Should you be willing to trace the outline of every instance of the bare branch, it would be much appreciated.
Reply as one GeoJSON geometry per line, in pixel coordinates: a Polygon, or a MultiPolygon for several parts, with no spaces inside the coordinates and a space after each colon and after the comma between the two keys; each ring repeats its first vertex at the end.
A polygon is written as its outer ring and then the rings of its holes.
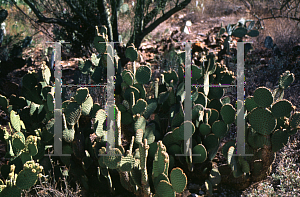
{"type": "Polygon", "coordinates": [[[62,26],[69,27],[71,29],[78,29],[74,23],[70,22],[66,22],[63,20],[55,18],[48,18],[43,15],[34,5],[33,3],[32,3],[28,0],[24,0],[24,1],[31,9],[37,17],[38,19],[39,20],[35,22],[38,23],[43,23],[41,22],[48,23],[53,23],[58,24],[62,26]]]}

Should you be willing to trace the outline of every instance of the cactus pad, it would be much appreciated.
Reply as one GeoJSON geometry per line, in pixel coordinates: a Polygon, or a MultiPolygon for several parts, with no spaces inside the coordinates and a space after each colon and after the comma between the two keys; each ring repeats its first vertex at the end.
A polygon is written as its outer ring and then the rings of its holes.
{"type": "Polygon", "coordinates": [[[273,98],[272,94],[270,90],[264,87],[260,87],[256,89],[253,95],[254,96],[254,100],[260,107],[264,107],[265,108],[270,107],[270,106],[273,102],[273,98]]]}
{"type": "Polygon", "coordinates": [[[171,197],[175,197],[175,192],[172,187],[172,185],[168,182],[164,180],[161,180],[158,184],[156,188],[156,193],[160,195],[158,196],[171,197]]]}
{"type": "Polygon", "coordinates": [[[105,53],[107,49],[107,43],[105,43],[106,41],[104,37],[102,36],[104,35],[100,35],[95,37],[93,42],[95,47],[97,51],[101,54],[105,53]]]}
{"type": "Polygon", "coordinates": [[[120,162],[120,170],[124,172],[127,171],[131,171],[134,165],[135,161],[135,160],[132,155],[127,155],[126,157],[122,157],[121,161],[120,162]]]}
{"type": "Polygon", "coordinates": [[[133,74],[131,72],[128,72],[124,73],[124,75],[122,77],[123,80],[127,85],[132,86],[134,81],[133,78],[133,74]]]}
{"type": "Polygon", "coordinates": [[[257,103],[254,101],[254,97],[252,96],[250,96],[246,98],[245,103],[245,107],[247,110],[247,111],[251,112],[254,108],[259,107],[257,103]]]}
{"type": "Polygon", "coordinates": [[[284,116],[289,117],[290,114],[293,109],[292,103],[290,101],[286,100],[282,100],[278,101],[272,106],[271,110],[273,115],[277,118],[284,117],[284,116]]]}
{"type": "Polygon", "coordinates": [[[126,58],[130,58],[128,59],[132,62],[136,61],[138,57],[138,53],[135,47],[134,46],[130,46],[126,49],[125,54],[126,58]]]}
{"type": "Polygon", "coordinates": [[[227,126],[224,121],[218,120],[220,121],[215,121],[212,126],[212,131],[216,136],[217,137],[219,138],[224,137],[227,131],[227,126]]]}
{"type": "Polygon", "coordinates": [[[279,151],[282,148],[287,144],[289,137],[288,133],[280,129],[278,129],[273,132],[275,133],[273,133],[271,138],[272,142],[272,151],[275,152],[279,151]]]}
{"type": "Polygon", "coordinates": [[[195,146],[194,145],[193,151],[192,149],[193,154],[200,154],[200,156],[193,156],[192,160],[194,164],[195,163],[202,163],[206,160],[207,156],[207,152],[204,146],[205,145],[199,144],[195,146]]]}
{"type": "Polygon", "coordinates": [[[10,115],[10,121],[13,128],[18,132],[21,130],[20,117],[15,111],[11,110],[10,115]]]}
{"type": "Polygon", "coordinates": [[[142,115],[145,111],[147,107],[147,102],[143,99],[138,99],[138,100],[134,106],[133,105],[132,110],[133,114],[138,114],[142,115]]]}
{"type": "Polygon", "coordinates": [[[170,179],[172,186],[175,191],[179,193],[183,192],[187,184],[187,178],[185,174],[182,169],[181,169],[177,167],[177,168],[172,169],[172,170],[170,174],[170,179]]]}
{"type": "Polygon", "coordinates": [[[103,157],[103,161],[106,166],[111,169],[117,169],[119,166],[120,162],[122,158],[121,154],[122,154],[120,150],[118,148],[114,148],[112,149],[108,152],[106,156],[101,156],[103,157]]]}
{"type": "Polygon", "coordinates": [[[295,79],[294,74],[287,70],[287,71],[280,76],[279,83],[279,88],[284,89],[288,88],[290,85],[295,79]]]}
{"type": "Polygon", "coordinates": [[[19,173],[16,182],[16,186],[21,189],[28,189],[34,185],[36,183],[40,172],[42,171],[43,167],[38,165],[38,163],[34,163],[34,161],[27,161],[24,165],[24,169],[19,173]]]}
{"type": "Polygon", "coordinates": [[[199,129],[200,133],[204,136],[210,133],[211,131],[211,126],[209,125],[210,124],[204,123],[200,125],[199,129]]]}
{"type": "Polygon", "coordinates": [[[222,153],[225,158],[227,159],[228,153],[228,151],[231,146],[235,147],[236,142],[232,140],[233,141],[229,141],[223,145],[222,149],[222,153]]]}
{"type": "Polygon", "coordinates": [[[141,84],[146,84],[150,81],[152,74],[151,69],[147,66],[141,66],[137,69],[136,74],[136,76],[135,77],[138,83],[141,84]]]}
{"type": "Polygon", "coordinates": [[[182,123],[179,128],[174,130],[173,133],[175,139],[180,140],[185,140],[186,137],[189,138],[193,135],[195,131],[195,127],[193,123],[189,121],[186,121],[182,123]],[[187,133],[189,131],[185,131],[185,126],[191,128],[190,133],[188,133],[191,136],[185,136],[187,133]]]}
{"type": "Polygon", "coordinates": [[[251,112],[248,116],[251,126],[254,130],[263,135],[268,135],[275,129],[277,121],[276,120],[272,114],[270,110],[261,108],[255,108],[255,109],[251,111],[251,112]]]}
{"type": "Polygon", "coordinates": [[[89,94],[89,89],[85,87],[83,88],[78,88],[75,95],[75,99],[74,97],[75,101],[79,104],[82,104],[86,99],[89,94]]]}
{"type": "Polygon", "coordinates": [[[222,107],[220,112],[223,120],[226,124],[231,124],[233,123],[235,119],[236,111],[231,104],[224,104],[226,105],[222,105],[224,106],[222,107]]]}
{"type": "Polygon", "coordinates": [[[67,106],[64,113],[65,113],[67,123],[70,125],[75,125],[78,120],[79,120],[81,113],[81,107],[77,102],[71,101],[67,106]]]}

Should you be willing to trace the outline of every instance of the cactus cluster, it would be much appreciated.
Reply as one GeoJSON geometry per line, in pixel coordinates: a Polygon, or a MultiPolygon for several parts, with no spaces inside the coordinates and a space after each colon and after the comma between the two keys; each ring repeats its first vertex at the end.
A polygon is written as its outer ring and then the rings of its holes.
{"type": "Polygon", "coordinates": [[[10,167],[6,166],[8,167],[1,168],[1,173],[6,179],[4,183],[1,179],[0,184],[0,192],[1,196],[6,197],[17,197],[21,196],[21,192],[22,190],[26,190],[30,188],[35,185],[39,177],[43,177],[41,173],[43,169],[43,166],[41,166],[33,161],[26,161],[28,162],[24,163],[23,169],[19,173],[15,173],[15,165],[10,165],[10,167]]]}
{"type": "MultiPolygon", "coordinates": [[[[0,94],[0,105],[10,119],[10,132],[1,127],[0,137],[6,142],[7,148],[6,157],[10,159],[9,164],[1,166],[1,173],[7,183],[1,183],[1,196],[20,196],[21,190],[29,188],[35,184],[40,173],[44,167],[46,175],[51,167],[51,162],[57,161],[68,168],[68,173],[83,186],[84,190],[91,194],[97,192],[97,188],[114,193],[114,188],[121,186],[137,196],[175,196],[186,188],[188,178],[197,178],[204,182],[208,193],[212,193],[214,187],[222,181],[230,182],[238,179],[241,183],[262,180],[274,159],[274,152],[278,151],[287,143],[289,136],[295,134],[300,127],[300,114],[290,102],[283,99],[284,90],[289,87],[294,80],[294,75],[287,71],[280,76],[278,87],[272,91],[264,87],[257,88],[253,96],[249,96],[245,101],[245,112],[241,112],[246,118],[245,130],[246,138],[246,154],[253,154],[253,157],[235,156],[237,142],[229,141],[222,148],[222,153],[228,164],[212,169],[212,161],[216,155],[223,137],[227,135],[231,125],[237,121],[236,116],[237,109],[230,103],[230,98],[225,96],[224,87],[213,87],[209,85],[232,84],[236,83],[234,73],[228,70],[226,66],[217,61],[212,53],[202,55],[197,65],[192,61],[192,84],[202,84],[203,86],[192,86],[191,98],[192,102],[191,121],[184,121],[185,82],[184,52],[178,52],[179,60],[178,71],[172,70],[163,72],[160,79],[151,82],[151,66],[143,65],[136,69],[120,71],[116,57],[110,57],[108,51],[113,49],[107,43],[106,28],[102,27],[97,33],[94,42],[98,55],[93,55],[91,60],[79,63],[82,72],[90,73],[94,82],[99,83],[108,61],[112,61],[118,68],[116,79],[116,88],[120,87],[114,107],[115,115],[115,131],[108,129],[107,112],[94,102],[87,87],[78,88],[74,96],[62,103],[62,149],[62,153],[71,155],[50,159],[45,157],[45,147],[54,146],[54,88],[49,83],[51,75],[46,64],[37,72],[30,72],[22,78],[22,92],[25,97],[12,95],[9,100],[0,94]],[[178,156],[185,153],[186,137],[189,137],[192,149],[188,151],[190,155],[178,156]],[[105,138],[111,133],[115,135],[114,146],[105,138]],[[190,135],[185,137],[185,128],[190,128],[190,135]],[[150,87],[150,93],[145,90],[150,87]]],[[[241,38],[247,34],[253,35],[255,30],[240,26],[232,30],[231,34],[241,38]]],[[[125,52],[125,56],[134,63],[138,57],[137,49],[131,44],[125,52]]],[[[56,180],[63,176],[58,165],[55,172],[56,180]]],[[[227,32],[233,27],[228,26],[227,32]]]]}

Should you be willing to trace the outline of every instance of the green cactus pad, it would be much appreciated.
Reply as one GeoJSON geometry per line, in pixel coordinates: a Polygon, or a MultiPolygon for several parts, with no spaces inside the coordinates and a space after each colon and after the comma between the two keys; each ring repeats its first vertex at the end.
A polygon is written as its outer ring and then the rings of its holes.
{"type": "Polygon", "coordinates": [[[107,49],[107,43],[105,43],[106,41],[103,35],[98,35],[100,36],[96,36],[94,39],[93,43],[97,51],[101,54],[105,53],[107,49]]]}
{"type": "Polygon", "coordinates": [[[131,113],[127,112],[123,112],[125,113],[121,113],[121,120],[122,124],[127,125],[131,124],[133,122],[133,118],[131,113]]]}
{"type": "Polygon", "coordinates": [[[190,121],[186,121],[182,123],[178,129],[173,130],[173,134],[175,139],[178,140],[185,140],[186,135],[187,133],[184,128],[186,127],[184,126],[191,128],[190,134],[191,135],[187,137],[189,138],[193,135],[195,131],[195,127],[193,123],[190,121]]]}
{"type": "Polygon", "coordinates": [[[6,187],[1,187],[2,189],[1,193],[1,197],[19,197],[21,196],[21,192],[23,192],[16,186],[4,186],[6,187]]]}
{"type": "Polygon", "coordinates": [[[151,100],[147,100],[147,107],[144,113],[144,117],[147,119],[149,118],[151,114],[153,114],[157,107],[157,103],[156,99],[149,99],[151,100]]]}
{"type": "Polygon", "coordinates": [[[63,131],[63,139],[67,142],[69,143],[73,141],[75,136],[75,133],[74,126],[70,127],[72,128],[65,128],[63,131]]]}
{"type": "Polygon", "coordinates": [[[17,132],[13,134],[12,137],[12,143],[13,147],[19,150],[21,150],[25,148],[25,137],[23,133],[21,132],[17,132]]]}
{"type": "Polygon", "coordinates": [[[194,146],[192,151],[194,155],[195,154],[200,154],[200,156],[193,156],[192,161],[194,163],[203,163],[207,158],[207,152],[205,147],[203,146],[205,145],[199,144],[195,146],[194,146]]]}
{"type": "Polygon", "coordinates": [[[156,178],[155,176],[153,183],[154,181],[154,187],[156,188],[159,183],[161,180],[165,180],[166,182],[170,183],[169,179],[167,175],[163,173],[159,174],[156,178]]]}
{"type": "Polygon", "coordinates": [[[208,101],[206,101],[205,97],[206,97],[202,92],[198,92],[198,97],[196,101],[195,100],[195,104],[200,104],[205,107],[206,106],[208,101]]]}
{"type": "Polygon", "coordinates": [[[271,145],[270,136],[268,135],[262,135],[258,133],[253,132],[252,128],[248,133],[248,137],[247,135],[249,145],[255,149],[262,148],[265,146],[269,146],[271,145]]]}
{"type": "Polygon", "coordinates": [[[225,136],[227,132],[227,126],[224,121],[220,120],[216,121],[215,121],[212,126],[212,131],[215,135],[216,137],[221,138],[225,136]]]}
{"type": "Polygon", "coordinates": [[[212,125],[213,123],[219,119],[219,112],[215,109],[211,109],[211,113],[209,119],[208,120],[208,124],[212,125]]]}
{"type": "Polygon", "coordinates": [[[263,135],[268,135],[275,129],[277,122],[276,120],[269,109],[257,108],[255,108],[255,109],[250,112],[252,113],[249,113],[248,118],[252,128],[259,133],[263,135]]]}
{"type": "Polygon", "coordinates": [[[64,112],[66,117],[66,120],[69,125],[75,125],[78,120],[79,120],[81,113],[81,107],[77,102],[73,101],[71,101],[66,108],[64,112]]]}
{"type": "Polygon", "coordinates": [[[82,113],[82,115],[86,115],[85,116],[89,115],[93,106],[93,100],[91,96],[89,95],[86,99],[81,105],[82,113]]]}
{"type": "Polygon", "coordinates": [[[21,189],[28,189],[33,186],[34,186],[37,181],[39,174],[42,171],[43,167],[39,166],[39,164],[33,162],[35,161],[27,161],[24,165],[24,169],[18,174],[16,182],[16,186],[21,189]]]}
{"type": "Polygon", "coordinates": [[[147,143],[150,144],[152,144],[155,140],[155,124],[153,123],[151,124],[149,124],[146,128],[144,134],[143,139],[147,139],[147,143]]]}
{"type": "Polygon", "coordinates": [[[28,189],[32,187],[37,181],[38,175],[37,173],[32,171],[34,169],[26,169],[19,172],[16,183],[16,186],[21,189],[28,189]]]}
{"type": "Polygon", "coordinates": [[[134,93],[135,101],[141,97],[139,97],[140,93],[139,90],[133,86],[131,86],[125,90],[124,94],[124,98],[128,101],[130,101],[131,97],[131,92],[132,92],[134,93]]]}
{"type": "Polygon", "coordinates": [[[97,122],[98,120],[99,124],[103,124],[105,122],[106,118],[106,114],[105,110],[101,109],[99,109],[96,113],[95,118],[95,122],[97,122]]]}
{"type": "MultiPolygon", "coordinates": [[[[167,147],[169,147],[173,144],[177,144],[178,142],[177,138],[176,140],[175,138],[172,131],[171,131],[167,133],[166,133],[163,139],[163,144],[167,147]]],[[[174,129],[179,129],[178,127],[174,129]]]]}
{"type": "Polygon", "coordinates": [[[223,97],[224,93],[224,88],[222,87],[210,87],[209,90],[208,98],[211,99],[221,99],[223,97]]]}
{"type": "Polygon", "coordinates": [[[80,105],[84,102],[89,94],[89,89],[85,87],[83,88],[78,88],[77,90],[74,98],[76,102],[80,105]]]}
{"type": "Polygon", "coordinates": [[[247,29],[242,27],[240,27],[236,29],[232,32],[232,36],[239,37],[239,38],[243,38],[247,33],[247,29]]]}
{"type": "Polygon", "coordinates": [[[171,146],[167,148],[167,150],[170,156],[171,155],[176,156],[176,154],[181,154],[181,149],[179,145],[175,144],[171,145],[171,146]]]}
{"type": "Polygon", "coordinates": [[[151,69],[147,66],[140,66],[136,71],[136,73],[135,77],[138,83],[141,84],[146,84],[150,81],[152,74],[151,69]]]}
{"type": "Polygon", "coordinates": [[[210,133],[211,131],[211,126],[209,124],[203,123],[202,123],[199,128],[200,133],[204,136],[210,133]]]}
{"type": "Polygon", "coordinates": [[[230,97],[228,96],[226,96],[222,98],[221,101],[223,105],[230,104],[230,97]]]}
{"type": "Polygon", "coordinates": [[[153,164],[152,177],[157,177],[159,174],[164,173],[167,175],[168,171],[167,169],[168,169],[169,156],[167,152],[166,153],[166,148],[162,141],[158,141],[157,144],[158,147],[154,157],[153,164]]]}
{"type": "Polygon", "coordinates": [[[163,104],[166,100],[167,102],[167,100],[169,96],[169,92],[165,91],[166,92],[161,92],[158,97],[158,104],[163,104]]]}
{"type": "Polygon", "coordinates": [[[156,142],[153,143],[149,145],[148,155],[152,158],[154,158],[157,150],[158,148],[158,146],[156,142]]]}
{"type": "Polygon", "coordinates": [[[287,100],[279,100],[281,101],[277,101],[272,107],[271,110],[273,115],[277,118],[284,117],[284,116],[288,117],[293,109],[293,106],[291,102],[287,100]]]}
{"type": "Polygon", "coordinates": [[[134,80],[133,75],[131,72],[126,72],[122,77],[123,80],[127,85],[132,86],[134,81],[133,78],[134,80]]]}
{"type": "Polygon", "coordinates": [[[140,98],[145,99],[146,99],[146,90],[144,86],[145,85],[139,84],[133,84],[133,86],[139,90],[140,94],[140,98]]]}
{"type": "Polygon", "coordinates": [[[287,89],[290,85],[295,79],[294,74],[287,70],[288,71],[286,71],[280,76],[279,83],[279,88],[283,89],[287,89]]]}
{"type": "Polygon", "coordinates": [[[178,76],[176,72],[172,70],[171,72],[166,72],[162,75],[164,75],[164,79],[166,83],[170,84],[171,80],[173,80],[173,84],[177,84],[178,80],[178,76]]]}
{"type": "Polygon", "coordinates": [[[220,112],[223,120],[226,124],[231,124],[233,123],[235,119],[236,111],[231,104],[227,104],[223,105],[220,112]]]}
{"type": "Polygon", "coordinates": [[[278,129],[277,130],[276,129],[272,135],[271,139],[272,143],[272,151],[275,152],[279,151],[282,148],[287,144],[289,137],[288,133],[282,130],[278,129]]]}
{"type": "Polygon", "coordinates": [[[132,62],[136,61],[138,57],[138,53],[135,47],[134,46],[130,46],[126,49],[125,54],[126,58],[130,58],[128,59],[132,62]]]}
{"type": "Polygon", "coordinates": [[[177,168],[172,169],[172,170],[170,174],[170,179],[172,186],[175,191],[179,193],[183,192],[186,187],[187,183],[187,177],[183,171],[182,169],[177,167],[177,168]]]}
{"type": "Polygon", "coordinates": [[[197,104],[193,106],[192,111],[192,119],[194,120],[198,118],[199,116],[199,112],[204,110],[204,108],[201,104],[197,104]]]}
{"type": "Polygon", "coordinates": [[[147,102],[143,99],[138,99],[138,100],[134,106],[133,105],[132,110],[133,114],[138,114],[143,115],[143,114],[145,111],[147,107],[147,102]]]}
{"type": "Polygon", "coordinates": [[[113,59],[110,54],[106,53],[104,53],[101,57],[100,62],[106,69],[107,67],[107,65],[114,65],[114,63],[113,59]]]}
{"type": "Polygon", "coordinates": [[[203,139],[203,144],[205,147],[207,151],[207,152],[211,152],[213,150],[217,147],[219,146],[219,138],[217,137],[213,134],[209,134],[209,136],[208,134],[204,140],[203,139]]]}
{"type": "Polygon", "coordinates": [[[213,168],[210,173],[208,181],[209,180],[212,184],[213,185],[218,185],[221,181],[221,175],[219,171],[218,172],[218,168],[213,168]]]}
{"type": "Polygon", "coordinates": [[[211,100],[210,101],[207,107],[210,108],[216,109],[219,113],[222,107],[222,104],[220,99],[213,99],[211,100]]]}
{"type": "Polygon", "coordinates": [[[137,129],[135,137],[135,143],[140,144],[142,144],[143,140],[143,133],[144,133],[143,129],[137,129]]]}
{"type": "Polygon", "coordinates": [[[126,157],[122,157],[122,158],[120,162],[120,167],[119,169],[124,172],[127,171],[131,171],[133,168],[135,161],[135,160],[132,155],[127,155],[126,157]]]}
{"type": "Polygon", "coordinates": [[[156,194],[159,194],[159,196],[170,197],[175,197],[176,195],[175,191],[173,190],[172,185],[168,182],[164,180],[161,180],[158,184],[156,188],[156,194]]]}
{"type": "Polygon", "coordinates": [[[245,101],[245,108],[246,108],[248,112],[250,112],[255,108],[259,107],[257,103],[255,101],[253,96],[248,96],[245,101]]]}
{"type": "Polygon", "coordinates": [[[10,115],[10,121],[13,128],[18,132],[21,130],[20,117],[14,110],[11,110],[10,115]]]}
{"type": "Polygon", "coordinates": [[[254,100],[260,107],[264,107],[265,108],[270,107],[270,106],[273,102],[273,97],[271,92],[268,88],[264,87],[260,87],[256,89],[253,95],[254,96],[254,100]]]}
{"type": "MultiPolygon", "coordinates": [[[[79,61],[78,67],[79,69],[82,73],[83,74],[88,74],[92,72],[92,70],[93,64],[91,60],[86,60],[84,61],[79,61]]],[[[97,67],[98,65],[98,64],[96,65],[97,67]]],[[[98,62],[99,63],[99,59],[98,62]]]]}
{"type": "Polygon", "coordinates": [[[49,92],[47,95],[47,106],[49,111],[54,111],[54,96],[49,92]]]}
{"type": "Polygon", "coordinates": [[[144,133],[146,125],[146,119],[142,116],[140,116],[137,120],[134,125],[134,130],[137,131],[138,129],[142,129],[144,133]]]}
{"type": "Polygon", "coordinates": [[[202,68],[198,67],[199,66],[192,65],[192,69],[191,67],[192,73],[192,78],[193,80],[197,80],[201,78],[203,75],[203,73],[202,68]]]}
{"type": "Polygon", "coordinates": [[[179,127],[184,120],[184,116],[179,112],[176,114],[175,115],[173,119],[171,124],[171,128],[174,128],[179,127]]]}
{"type": "Polygon", "coordinates": [[[257,30],[252,30],[248,32],[247,35],[251,37],[257,37],[259,35],[259,31],[257,30]]]}
{"type": "Polygon", "coordinates": [[[117,148],[112,148],[107,154],[106,156],[101,156],[103,157],[103,161],[106,166],[110,169],[117,169],[119,166],[120,162],[122,158],[121,154],[122,154],[120,150],[117,148]]]}
{"type": "Polygon", "coordinates": [[[295,129],[299,129],[300,127],[300,112],[295,112],[292,116],[290,122],[290,126],[295,129]]]}
{"type": "Polygon", "coordinates": [[[236,146],[236,142],[232,140],[233,141],[229,141],[223,145],[222,149],[222,153],[225,158],[227,159],[228,153],[228,151],[231,146],[235,147],[236,146]]]}

